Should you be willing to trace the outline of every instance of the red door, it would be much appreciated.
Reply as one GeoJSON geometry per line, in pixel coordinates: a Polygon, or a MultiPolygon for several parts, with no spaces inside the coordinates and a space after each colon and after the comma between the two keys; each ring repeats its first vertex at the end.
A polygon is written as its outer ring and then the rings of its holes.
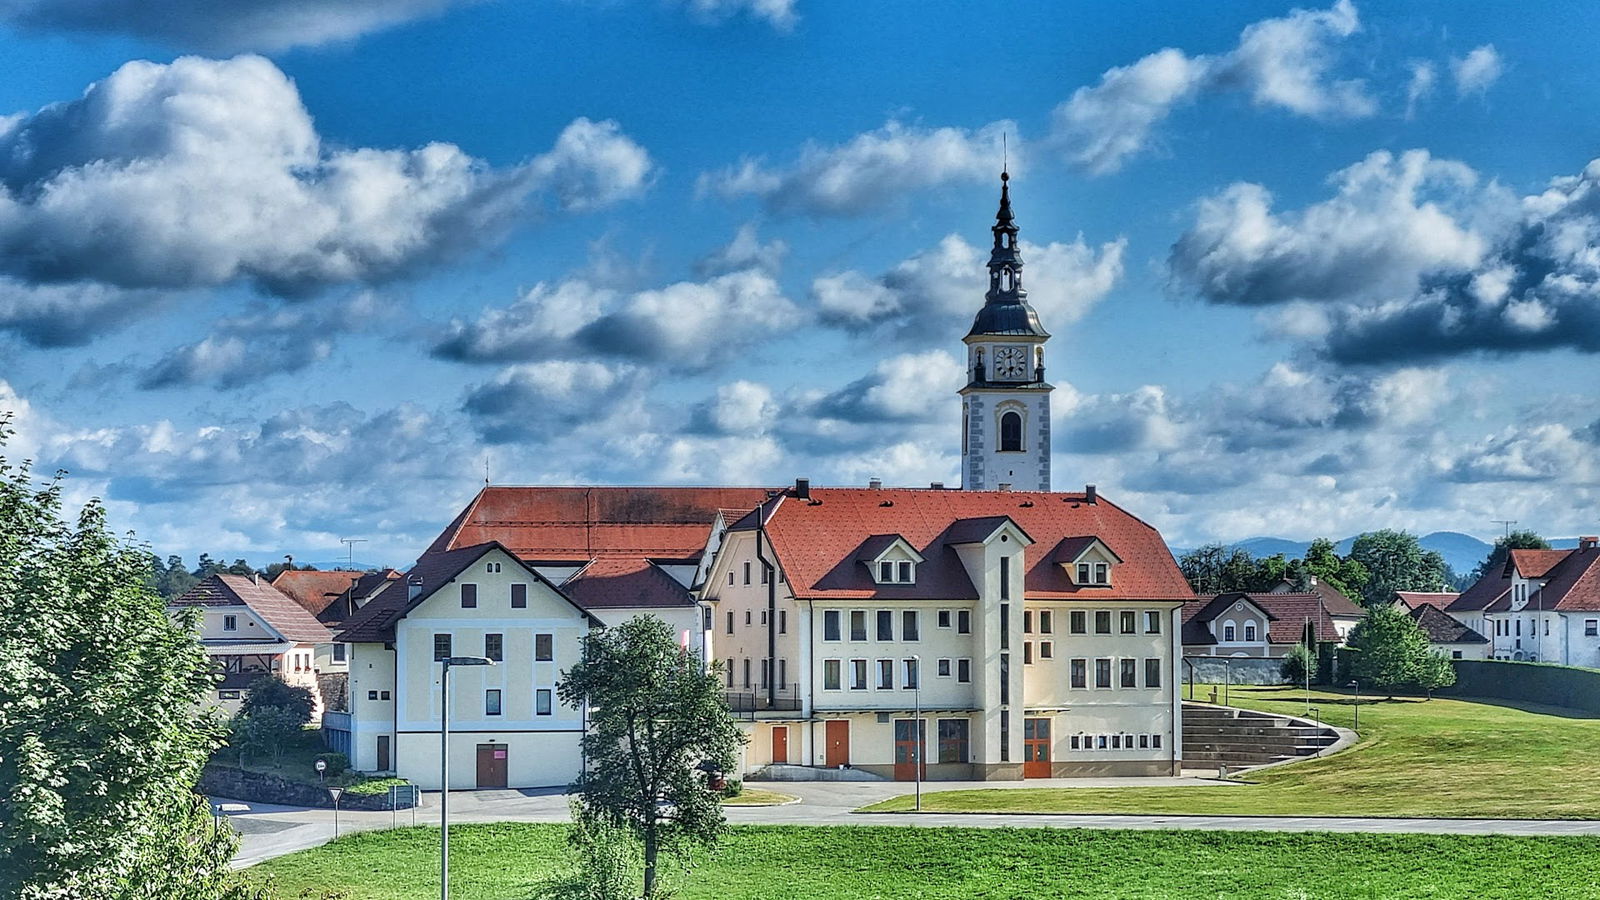
{"type": "Polygon", "coordinates": [[[919,741],[917,725],[923,725],[923,734],[925,738],[925,720],[900,719],[895,721],[895,752],[894,779],[900,781],[911,781],[918,777],[918,764],[922,767],[922,777],[926,778],[926,762],[924,757],[926,749],[926,740],[919,741]]]}
{"type": "Polygon", "coordinates": [[[773,726],[772,731],[772,764],[785,764],[789,763],[788,754],[788,726],[773,726]]]}
{"type": "Polygon", "coordinates": [[[1052,776],[1051,764],[1050,743],[1051,737],[1050,720],[1046,718],[1024,718],[1023,765],[1023,778],[1047,778],[1052,776]]]}
{"type": "Polygon", "coordinates": [[[832,768],[848,765],[850,760],[850,736],[849,721],[840,719],[826,721],[825,727],[825,766],[832,768]]]}
{"type": "Polygon", "coordinates": [[[508,783],[507,777],[508,761],[508,746],[499,744],[479,744],[477,748],[477,771],[476,786],[481,789],[486,788],[506,788],[508,783]]]}

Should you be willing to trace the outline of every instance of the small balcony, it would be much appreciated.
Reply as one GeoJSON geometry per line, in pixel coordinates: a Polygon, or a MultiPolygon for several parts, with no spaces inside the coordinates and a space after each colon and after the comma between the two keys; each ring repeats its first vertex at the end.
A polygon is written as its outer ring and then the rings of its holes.
{"type": "Polygon", "coordinates": [[[770,690],[764,687],[756,687],[726,691],[725,695],[730,711],[738,718],[749,720],[756,718],[759,713],[774,712],[797,712],[802,709],[800,684],[781,684],[770,690]]]}

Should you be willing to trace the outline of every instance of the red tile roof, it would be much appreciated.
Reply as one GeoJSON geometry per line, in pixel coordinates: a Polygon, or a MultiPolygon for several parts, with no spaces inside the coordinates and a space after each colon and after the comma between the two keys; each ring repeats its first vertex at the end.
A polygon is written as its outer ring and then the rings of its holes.
{"type": "Polygon", "coordinates": [[[1587,548],[1565,551],[1566,555],[1558,565],[1547,571],[1548,579],[1543,587],[1530,598],[1530,605],[1539,604],[1536,608],[1560,611],[1600,611],[1600,549],[1587,548]]]}
{"type": "Polygon", "coordinates": [[[1365,617],[1367,610],[1361,604],[1353,600],[1341,592],[1319,579],[1311,587],[1311,592],[1320,596],[1329,615],[1345,617],[1365,617]]]}
{"type": "Polygon", "coordinates": [[[1543,578],[1572,551],[1568,550],[1541,550],[1515,549],[1510,551],[1510,562],[1517,572],[1525,578],[1543,578]]]}
{"type": "Polygon", "coordinates": [[[429,554],[497,539],[524,560],[585,560],[608,555],[658,559],[696,560],[704,549],[713,518],[720,509],[751,510],[769,493],[763,488],[632,487],[536,487],[486,486],[428,549],[429,554]]]}
{"type": "Polygon", "coordinates": [[[1454,600],[1445,606],[1445,611],[1450,613],[1483,611],[1487,609],[1501,598],[1509,594],[1511,587],[1511,578],[1506,568],[1499,571],[1487,573],[1454,600]]]}
{"type": "Polygon", "coordinates": [[[592,561],[562,585],[563,590],[580,606],[586,609],[632,607],[693,606],[695,602],[688,589],[670,575],[648,560],[629,557],[601,557],[592,561]],[[676,600],[676,604],[667,604],[668,599],[676,600]]]}
{"type": "Polygon", "coordinates": [[[1414,610],[1422,606],[1433,606],[1443,611],[1461,595],[1454,592],[1428,592],[1396,591],[1395,595],[1408,610],[1414,610]]]}
{"type": "Polygon", "coordinates": [[[249,608],[269,626],[290,641],[306,643],[327,643],[333,640],[332,633],[309,612],[293,599],[275,588],[272,584],[241,575],[213,574],[171,603],[175,606],[210,606],[243,604],[249,608]]]}
{"type": "Polygon", "coordinates": [[[685,588],[650,562],[696,562],[704,551],[713,521],[720,511],[729,523],[750,511],[772,491],[761,488],[669,487],[588,487],[486,486],[429,547],[425,556],[488,541],[499,541],[525,562],[585,565],[585,569],[566,582],[564,588],[581,605],[603,608],[620,606],[673,607],[692,602],[685,588]]]}
{"type": "Polygon", "coordinates": [[[337,570],[327,571],[305,570],[284,570],[271,581],[272,586],[293,599],[313,615],[319,615],[336,599],[351,587],[352,583],[362,578],[363,572],[337,570]]]}
{"type": "Polygon", "coordinates": [[[1318,592],[1273,593],[1228,592],[1210,599],[1191,602],[1183,608],[1183,644],[1210,644],[1216,641],[1204,624],[1213,620],[1240,598],[1246,599],[1258,606],[1269,618],[1267,639],[1269,643],[1293,644],[1300,641],[1306,620],[1310,620],[1314,626],[1316,641],[1336,643],[1342,640],[1329,612],[1324,597],[1318,592]]]}
{"type": "MultiPolygon", "coordinates": [[[[971,540],[975,520],[1009,518],[1037,543],[1028,549],[1024,586],[1025,596],[1032,599],[1093,600],[1107,599],[1192,600],[1192,592],[1157,530],[1101,496],[1092,504],[1083,493],[971,491],[928,489],[812,488],[810,501],[788,495],[768,506],[766,531],[797,598],[889,598],[972,599],[977,594],[954,550],[955,540],[971,540]],[[855,555],[868,537],[890,533],[902,536],[925,557],[913,585],[877,585],[855,555]],[[1060,544],[1089,534],[1098,538],[1125,562],[1115,567],[1109,587],[1074,585],[1054,557],[1060,544]]],[[[755,516],[748,516],[735,527],[755,528],[755,516]]]]}

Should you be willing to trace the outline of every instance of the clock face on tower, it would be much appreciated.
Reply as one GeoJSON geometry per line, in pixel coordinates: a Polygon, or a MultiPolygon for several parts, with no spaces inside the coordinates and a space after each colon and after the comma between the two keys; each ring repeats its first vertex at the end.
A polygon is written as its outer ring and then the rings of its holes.
{"type": "Polygon", "coordinates": [[[996,379],[1018,381],[1023,380],[1027,373],[1028,352],[1026,348],[1019,346],[1003,346],[996,349],[994,355],[994,370],[996,379]]]}

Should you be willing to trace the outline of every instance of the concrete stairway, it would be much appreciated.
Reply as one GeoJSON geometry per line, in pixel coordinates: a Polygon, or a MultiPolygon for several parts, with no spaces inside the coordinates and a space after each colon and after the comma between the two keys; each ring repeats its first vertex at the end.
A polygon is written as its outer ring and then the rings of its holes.
{"type": "Polygon", "coordinates": [[[1199,703],[1185,703],[1183,709],[1183,758],[1185,767],[1200,769],[1225,766],[1232,770],[1259,766],[1314,755],[1336,743],[1340,737],[1334,729],[1305,719],[1199,703]]]}

